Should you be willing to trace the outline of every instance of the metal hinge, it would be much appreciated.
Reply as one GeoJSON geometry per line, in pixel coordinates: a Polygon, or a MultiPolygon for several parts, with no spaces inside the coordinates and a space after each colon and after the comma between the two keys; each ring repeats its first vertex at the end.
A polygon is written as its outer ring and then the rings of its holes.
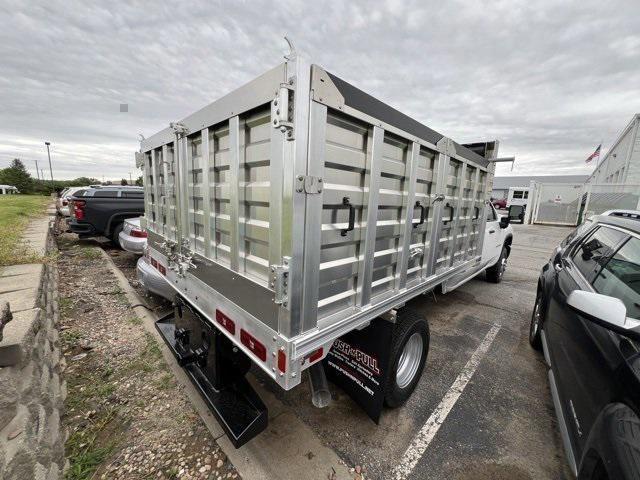
{"type": "Polygon", "coordinates": [[[287,140],[294,140],[294,126],[293,122],[294,114],[294,103],[293,99],[294,93],[293,79],[291,79],[289,83],[281,83],[279,88],[273,101],[272,116],[273,114],[273,127],[284,133],[287,140]]]}
{"type": "Polygon", "coordinates": [[[270,287],[274,289],[274,303],[279,305],[288,306],[288,277],[289,273],[288,260],[285,259],[285,265],[272,265],[271,268],[270,287]]]}
{"type": "Polygon", "coordinates": [[[320,177],[312,176],[298,175],[296,178],[296,190],[299,194],[303,192],[307,194],[318,194],[322,192],[323,186],[323,179],[320,177]]]}

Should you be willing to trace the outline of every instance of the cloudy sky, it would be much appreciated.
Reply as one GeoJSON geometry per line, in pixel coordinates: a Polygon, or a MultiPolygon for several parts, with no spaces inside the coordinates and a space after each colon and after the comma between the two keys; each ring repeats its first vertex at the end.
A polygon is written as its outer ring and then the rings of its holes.
{"type": "MultiPolygon", "coordinates": [[[[287,33],[312,61],[459,142],[500,138],[502,154],[518,157],[512,174],[588,174],[593,168],[583,162],[602,140],[606,150],[640,107],[640,1],[520,1],[333,1],[223,2],[149,3],[112,0],[108,2],[0,0],[0,168],[19,156],[35,176],[35,160],[46,167],[45,139],[51,142],[54,177],[71,178],[83,175],[112,179],[138,175],[133,160],[139,133],[149,136],[280,63],[287,47],[282,37],[287,33]],[[118,111],[121,103],[129,104],[128,113],[118,111]]],[[[500,165],[497,173],[510,174],[508,165],[500,165]]]]}

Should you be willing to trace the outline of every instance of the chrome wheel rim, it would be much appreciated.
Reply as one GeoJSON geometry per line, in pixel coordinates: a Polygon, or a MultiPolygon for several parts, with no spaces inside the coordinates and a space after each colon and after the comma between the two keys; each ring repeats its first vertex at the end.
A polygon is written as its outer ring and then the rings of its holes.
{"type": "Polygon", "coordinates": [[[404,388],[412,382],[418,370],[423,350],[423,341],[421,335],[416,331],[408,340],[405,345],[398,362],[396,374],[396,382],[399,388],[404,388]]]}

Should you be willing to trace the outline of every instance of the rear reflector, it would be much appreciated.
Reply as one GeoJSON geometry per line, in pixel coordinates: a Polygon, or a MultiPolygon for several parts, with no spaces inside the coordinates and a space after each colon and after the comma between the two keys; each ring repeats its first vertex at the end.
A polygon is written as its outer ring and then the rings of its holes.
{"type": "Polygon", "coordinates": [[[132,237],[141,238],[147,238],[148,235],[146,231],[137,230],[133,229],[130,234],[132,237]]]}
{"type": "Polygon", "coordinates": [[[243,329],[242,328],[240,334],[241,341],[250,351],[263,361],[266,361],[266,350],[265,346],[256,339],[250,334],[243,329]]]}
{"type": "Polygon", "coordinates": [[[151,263],[154,268],[158,268],[158,264],[157,260],[156,260],[153,258],[151,258],[151,263]]]}
{"type": "Polygon", "coordinates": [[[158,263],[158,269],[161,274],[166,276],[166,269],[163,265],[158,263]]]}
{"type": "Polygon", "coordinates": [[[285,373],[286,371],[286,356],[284,352],[285,351],[279,350],[278,353],[277,359],[278,369],[280,372],[285,373]]]}
{"type": "MultiPolygon", "coordinates": [[[[216,310],[216,321],[222,326],[230,333],[235,336],[235,323],[228,317],[219,310],[216,310]]],[[[244,339],[243,342],[244,344],[244,339]]]]}
{"type": "Polygon", "coordinates": [[[311,363],[323,357],[323,348],[321,347],[312,353],[309,357],[309,362],[311,363]]]}

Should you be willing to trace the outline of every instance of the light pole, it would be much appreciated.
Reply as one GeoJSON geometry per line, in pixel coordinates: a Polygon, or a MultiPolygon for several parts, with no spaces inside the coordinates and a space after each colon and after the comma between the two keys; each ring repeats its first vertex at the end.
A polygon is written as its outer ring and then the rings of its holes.
{"type": "Polygon", "coordinates": [[[132,185],[132,179],[131,172],[129,172],[129,185],[132,185]]]}
{"type": "Polygon", "coordinates": [[[46,141],[45,144],[47,148],[48,159],[50,168],[51,181],[53,182],[52,164],[51,163],[50,151],[49,146],[50,146],[50,142],[46,141]]]}
{"type": "Polygon", "coordinates": [[[38,179],[39,182],[40,180],[40,172],[38,167],[38,163],[36,159],[35,161],[36,167],[36,171],[38,179]]]}

